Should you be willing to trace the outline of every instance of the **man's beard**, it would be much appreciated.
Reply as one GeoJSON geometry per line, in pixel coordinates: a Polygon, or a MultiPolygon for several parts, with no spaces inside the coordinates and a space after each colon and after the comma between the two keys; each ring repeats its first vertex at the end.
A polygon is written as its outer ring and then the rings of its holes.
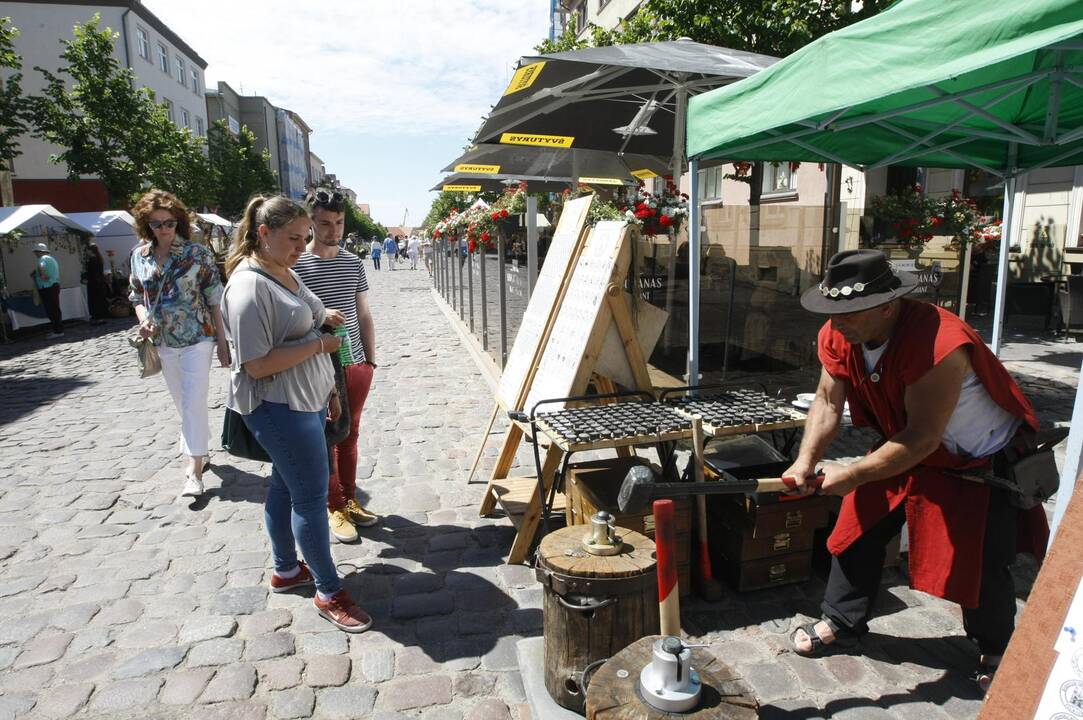
{"type": "Polygon", "coordinates": [[[337,246],[341,244],[341,238],[333,239],[326,239],[317,236],[316,241],[320,244],[327,246],[337,246]]]}

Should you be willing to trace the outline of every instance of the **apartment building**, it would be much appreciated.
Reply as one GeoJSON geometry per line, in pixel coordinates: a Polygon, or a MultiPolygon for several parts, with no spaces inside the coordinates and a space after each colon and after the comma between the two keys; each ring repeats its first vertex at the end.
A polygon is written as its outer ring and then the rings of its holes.
{"type": "Polygon", "coordinates": [[[279,176],[283,194],[298,200],[302,200],[311,181],[309,159],[310,154],[309,139],[312,130],[295,112],[278,107],[276,114],[279,148],[279,176]]]}
{"type": "MultiPolygon", "coordinates": [[[[9,16],[22,35],[15,40],[15,49],[23,58],[23,91],[31,96],[44,88],[43,77],[32,68],[38,66],[55,71],[60,67],[61,40],[71,38],[73,25],[88,22],[97,13],[101,18],[101,26],[113,29],[119,36],[115,46],[115,56],[119,64],[132,70],[138,84],[151,90],[175,124],[201,136],[205,135],[208,121],[204,92],[204,73],[207,63],[194,49],[138,0],[100,0],[96,2],[56,2],[49,0],[31,0],[26,2],[0,2],[0,16],[9,16]]],[[[49,160],[50,155],[61,152],[60,148],[26,135],[19,140],[21,153],[13,162],[13,189],[16,204],[47,203],[64,212],[103,210],[107,205],[107,195],[101,182],[90,176],[77,182],[67,180],[67,168],[49,160]]]]}
{"type": "Polygon", "coordinates": [[[579,37],[585,35],[588,27],[592,24],[605,28],[614,28],[622,21],[634,15],[644,3],[644,0],[558,0],[560,20],[560,27],[556,29],[563,32],[574,18],[579,37]]]}

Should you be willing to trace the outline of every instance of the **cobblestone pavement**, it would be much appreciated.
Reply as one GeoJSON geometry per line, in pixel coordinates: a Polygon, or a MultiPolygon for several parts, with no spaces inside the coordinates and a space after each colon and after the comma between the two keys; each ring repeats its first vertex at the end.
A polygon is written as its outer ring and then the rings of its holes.
{"type": "MultiPolygon", "coordinates": [[[[463,479],[492,404],[489,388],[429,291],[425,271],[374,273],[371,303],[376,312],[380,367],[363,417],[359,475],[363,503],[386,516],[383,526],[362,531],[361,543],[332,546],[347,588],[375,618],[374,629],[356,637],[337,632],[315,614],[308,595],[269,595],[270,560],[261,507],[266,467],[216,453],[206,478],[209,494],[196,502],[177,498],[183,478],[177,447],[178,421],[161,379],[136,380],[124,320],[96,329],[74,324],[59,344],[28,338],[0,350],[0,717],[65,718],[428,718],[434,720],[524,720],[530,717],[515,657],[516,640],[541,633],[541,591],[528,568],[503,564],[513,533],[505,519],[476,517],[483,486],[463,479]]],[[[822,581],[727,598],[716,606],[692,601],[684,611],[686,629],[747,677],[770,718],[974,718],[980,702],[963,677],[974,659],[954,606],[909,590],[898,572],[885,578],[881,610],[864,653],[806,660],[784,651],[793,614],[814,612],[822,581]]],[[[1027,387],[1050,396],[1045,419],[1067,421],[1079,362],[1078,345],[1067,345],[1059,376],[1042,365],[1027,387]]],[[[212,428],[220,427],[226,372],[212,372],[212,428]]],[[[1034,371],[1025,356],[1012,370],[1034,371]]],[[[1020,561],[1023,580],[1034,569],[1020,561]]]]}

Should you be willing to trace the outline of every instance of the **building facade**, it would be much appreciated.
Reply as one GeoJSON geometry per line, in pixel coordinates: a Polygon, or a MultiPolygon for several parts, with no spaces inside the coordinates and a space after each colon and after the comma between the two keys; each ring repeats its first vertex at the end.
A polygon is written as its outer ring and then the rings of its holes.
{"type": "Polygon", "coordinates": [[[287,109],[278,108],[276,112],[279,148],[279,175],[283,193],[296,200],[302,200],[310,183],[309,166],[309,135],[312,131],[297,114],[287,109]]]}
{"type": "Polygon", "coordinates": [[[309,152],[309,175],[313,186],[319,186],[324,183],[327,176],[325,164],[315,153],[309,152]]]}
{"type": "Polygon", "coordinates": [[[592,24],[609,29],[615,28],[621,21],[629,18],[635,14],[643,4],[643,0],[565,0],[561,5],[560,13],[561,31],[565,30],[574,18],[578,37],[582,37],[586,34],[588,27],[592,24]]]}
{"type": "Polygon", "coordinates": [[[210,123],[225,120],[228,130],[235,136],[239,135],[242,126],[247,128],[255,136],[255,147],[260,154],[265,150],[269,153],[268,167],[277,178],[280,173],[280,145],[278,131],[277,110],[265,97],[240,95],[227,83],[219,81],[216,89],[208,89],[206,93],[207,112],[210,123]]]}
{"type": "MultiPolygon", "coordinates": [[[[23,58],[23,93],[33,96],[44,88],[44,78],[32,68],[39,66],[55,72],[60,66],[61,40],[71,39],[73,25],[89,22],[96,13],[101,17],[100,27],[108,27],[118,34],[114,55],[119,64],[132,70],[138,85],[152,91],[173,122],[199,136],[205,136],[208,123],[207,108],[204,99],[204,73],[207,63],[194,49],[137,0],[102,0],[98,2],[54,2],[47,0],[35,0],[30,2],[0,2],[0,16],[10,16],[13,24],[21,33],[15,42],[15,49],[23,58]]],[[[64,212],[106,210],[107,198],[104,187],[96,178],[88,177],[78,182],[68,181],[66,166],[49,161],[50,155],[61,152],[61,148],[26,135],[19,139],[20,154],[13,162],[13,190],[16,204],[47,203],[64,212]]]]}

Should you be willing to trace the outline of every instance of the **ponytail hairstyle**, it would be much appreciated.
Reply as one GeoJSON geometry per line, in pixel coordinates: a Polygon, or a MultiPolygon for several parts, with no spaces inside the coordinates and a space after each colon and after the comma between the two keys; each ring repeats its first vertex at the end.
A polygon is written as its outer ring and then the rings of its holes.
{"type": "Polygon", "coordinates": [[[281,228],[299,218],[308,218],[307,208],[299,203],[283,195],[266,196],[256,195],[249,201],[240,224],[235,232],[231,251],[225,263],[225,270],[228,278],[241,261],[258,253],[260,241],[258,231],[259,225],[265,225],[271,230],[281,228]]]}

